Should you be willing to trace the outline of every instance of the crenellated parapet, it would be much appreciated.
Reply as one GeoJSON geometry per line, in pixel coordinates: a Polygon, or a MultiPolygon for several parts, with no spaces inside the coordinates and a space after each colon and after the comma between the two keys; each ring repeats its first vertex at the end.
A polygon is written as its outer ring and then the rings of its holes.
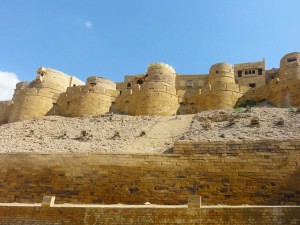
{"type": "Polygon", "coordinates": [[[174,68],[167,64],[163,63],[152,63],[148,66],[147,75],[145,79],[145,82],[159,82],[175,87],[176,75],[174,68]]]}

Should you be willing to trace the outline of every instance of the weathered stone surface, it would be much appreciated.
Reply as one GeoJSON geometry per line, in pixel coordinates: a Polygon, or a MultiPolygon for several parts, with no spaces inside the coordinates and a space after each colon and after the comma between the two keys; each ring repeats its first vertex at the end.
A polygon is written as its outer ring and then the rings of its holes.
{"type": "Polygon", "coordinates": [[[186,206],[178,207],[148,206],[150,207],[140,206],[133,207],[123,206],[105,207],[97,206],[89,207],[85,206],[77,207],[70,205],[68,207],[64,206],[47,207],[31,206],[0,206],[0,225],[13,225],[17,224],[28,225],[38,225],[42,224],[46,225],[61,224],[75,225],[96,224],[108,224],[112,225],[123,224],[151,224],[155,225],[164,224],[190,224],[217,225],[221,224],[258,225],[278,225],[276,224],[292,225],[299,224],[300,220],[299,207],[253,207],[249,206],[231,207],[222,207],[218,206],[209,208],[187,208],[186,206]]]}
{"type": "Polygon", "coordinates": [[[174,151],[182,154],[154,154],[150,155],[136,154],[34,154],[27,153],[7,154],[1,154],[0,161],[0,202],[40,202],[43,195],[54,195],[58,203],[68,202],[73,203],[99,203],[108,204],[112,203],[139,204],[146,202],[158,204],[186,204],[188,195],[194,194],[201,195],[203,204],[228,204],[232,205],[245,204],[276,205],[296,205],[300,203],[299,148],[299,140],[279,142],[274,141],[258,142],[233,142],[223,143],[219,142],[203,143],[182,142],[175,144],[174,151]]]}

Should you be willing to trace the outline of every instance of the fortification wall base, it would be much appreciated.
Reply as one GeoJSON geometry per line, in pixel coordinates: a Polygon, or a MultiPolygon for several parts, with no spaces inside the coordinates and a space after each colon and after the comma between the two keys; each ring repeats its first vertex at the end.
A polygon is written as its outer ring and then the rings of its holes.
{"type": "Polygon", "coordinates": [[[0,125],[6,123],[8,123],[10,114],[11,114],[11,111],[13,106],[13,102],[11,101],[0,101],[0,125]]]}
{"type": "Polygon", "coordinates": [[[184,154],[135,155],[129,154],[120,155],[102,154],[32,154],[28,153],[6,154],[1,154],[0,161],[0,202],[9,202],[32,203],[41,201],[41,196],[48,195],[55,195],[57,202],[113,204],[121,203],[126,204],[142,204],[147,201],[156,204],[186,204],[188,195],[193,194],[202,195],[203,204],[226,204],[230,205],[247,204],[278,205],[295,205],[300,203],[300,193],[299,189],[300,177],[300,167],[299,163],[300,153],[299,141],[282,141],[278,146],[269,142],[261,142],[256,146],[252,142],[232,143],[209,143],[205,145],[197,143],[190,143],[188,147],[180,146],[193,150],[184,154]],[[200,154],[195,154],[192,147],[200,150],[200,154]]]}
{"type": "Polygon", "coordinates": [[[20,224],[27,225],[38,225],[42,224],[46,225],[61,224],[75,225],[106,224],[114,225],[121,224],[151,224],[155,225],[162,224],[201,224],[205,225],[220,224],[259,225],[274,225],[281,224],[290,225],[299,224],[300,220],[300,207],[253,207],[249,206],[229,207],[214,206],[198,208],[188,208],[185,206],[178,207],[170,206],[130,206],[101,206],[97,205],[91,206],[80,206],[76,205],[44,207],[34,205],[30,206],[0,205],[0,225],[20,224]]]}

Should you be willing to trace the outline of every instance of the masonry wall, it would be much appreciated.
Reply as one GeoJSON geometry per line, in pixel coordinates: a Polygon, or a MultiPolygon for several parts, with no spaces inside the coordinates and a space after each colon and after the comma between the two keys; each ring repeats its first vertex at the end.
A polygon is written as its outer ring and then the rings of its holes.
{"type": "Polygon", "coordinates": [[[213,86],[212,85],[210,90],[207,86],[204,90],[202,90],[200,94],[196,96],[196,112],[199,112],[207,110],[229,109],[234,107],[236,104],[238,100],[242,95],[249,88],[245,87],[242,87],[236,84],[232,83],[227,83],[219,82],[213,86]]]}
{"type": "Polygon", "coordinates": [[[11,111],[13,103],[12,101],[0,101],[0,125],[5,123],[9,123],[8,122],[11,111]]]}
{"type": "MultiPolygon", "coordinates": [[[[286,141],[275,145],[270,142],[260,142],[259,146],[250,142],[234,143],[209,143],[201,147],[198,142],[190,144],[206,151],[190,152],[183,154],[137,155],[75,154],[32,154],[28,153],[8,154],[1,154],[0,161],[0,202],[41,202],[42,195],[55,195],[57,203],[69,202],[74,203],[108,203],[141,204],[148,202],[159,204],[187,204],[187,195],[196,194],[203,196],[203,204],[229,204],[233,205],[244,204],[277,205],[277,204],[294,205],[300,203],[300,167],[299,162],[300,144],[299,140],[290,142],[286,141]]],[[[178,143],[174,150],[178,152],[178,143]]]]}
{"type": "Polygon", "coordinates": [[[51,69],[47,69],[42,67],[38,71],[38,75],[33,81],[29,83],[23,82],[17,86],[13,99],[14,103],[11,110],[11,114],[9,118],[9,122],[13,122],[25,120],[30,119],[34,119],[41,118],[47,114],[51,109],[58,98],[59,94],[66,91],[67,87],[75,85],[83,84],[83,82],[78,79],[74,77],[69,76],[59,71],[51,69]]]}
{"type": "Polygon", "coordinates": [[[14,122],[31,119],[35,119],[40,118],[44,116],[49,112],[52,107],[58,96],[56,92],[51,89],[45,88],[26,88],[20,90],[18,95],[14,97],[14,103],[11,110],[11,114],[9,118],[9,122],[14,122]]]}
{"type": "Polygon", "coordinates": [[[299,224],[300,220],[299,207],[276,207],[254,208],[250,207],[228,208],[202,208],[198,209],[184,208],[124,208],[116,207],[112,208],[96,207],[91,208],[85,207],[76,208],[68,207],[26,207],[0,206],[0,225],[13,225],[17,224],[28,225],[39,225],[68,224],[72,225],[95,224],[108,224],[112,225],[123,224],[151,224],[155,225],[162,224],[181,224],[226,225],[230,224],[249,225],[271,225],[282,224],[286,225],[299,224]]]}
{"type": "Polygon", "coordinates": [[[110,111],[110,108],[113,102],[119,94],[119,92],[115,90],[111,89],[107,89],[106,90],[107,86],[104,82],[102,86],[93,86],[89,85],[69,87],[66,93],[62,93],[59,97],[52,113],[52,114],[71,117],[90,116],[95,116],[102,115],[110,111]]]}
{"type": "Polygon", "coordinates": [[[256,89],[250,90],[243,96],[241,96],[240,100],[239,98],[236,105],[239,105],[244,103],[249,100],[257,102],[264,100],[266,100],[278,107],[300,106],[300,97],[299,99],[300,91],[299,87],[300,85],[300,80],[286,80],[274,79],[270,81],[268,85],[261,87],[256,89]]]}

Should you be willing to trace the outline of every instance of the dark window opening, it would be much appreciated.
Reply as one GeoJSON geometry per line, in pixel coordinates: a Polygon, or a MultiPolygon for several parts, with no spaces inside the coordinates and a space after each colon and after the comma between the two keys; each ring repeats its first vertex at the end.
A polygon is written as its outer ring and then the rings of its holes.
{"type": "Polygon", "coordinates": [[[255,70],[252,70],[252,74],[255,74],[255,70]]]}
{"type": "Polygon", "coordinates": [[[127,88],[131,88],[131,83],[127,83],[127,88]]]}
{"type": "Polygon", "coordinates": [[[193,85],[193,81],[191,80],[187,80],[187,87],[192,87],[193,85]]]}
{"type": "Polygon", "coordinates": [[[218,72],[220,71],[216,70],[216,74],[220,73],[218,72]]]}
{"type": "Polygon", "coordinates": [[[248,75],[248,71],[246,69],[245,74],[246,75],[248,75]]]}
{"type": "Polygon", "coordinates": [[[251,83],[250,82],[249,87],[254,88],[256,87],[256,83],[251,83]]]}
{"type": "Polygon", "coordinates": [[[144,83],[144,80],[140,79],[138,81],[137,79],[137,84],[139,84],[140,85],[144,83]]]}
{"type": "Polygon", "coordinates": [[[262,75],[262,69],[260,67],[258,70],[258,75],[262,75]]]}
{"type": "Polygon", "coordinates": [[[297,58],[295,57],[291,58],[287,58],[287,62],[290,62],[297,61],[297,58]]]}
{"type": "Polygon", "coordinates": [[[238,77],[242,77],[242,71],[238,71],[238,77]]]}
{"type": "Polygon", "coordinates": [[[73,84],[73,87],[77,86],[75,85],[77,84],[73,84]]]}
{"type": "Polygon", "coordinates": [[[96,84],[97,83],[90,83],[90,84],[93,88],[96,84]]]}
{"type": "Polygon", "coordinates": [[[120,95],[122,95],[122,91],[120,91],[120,95]]]}

